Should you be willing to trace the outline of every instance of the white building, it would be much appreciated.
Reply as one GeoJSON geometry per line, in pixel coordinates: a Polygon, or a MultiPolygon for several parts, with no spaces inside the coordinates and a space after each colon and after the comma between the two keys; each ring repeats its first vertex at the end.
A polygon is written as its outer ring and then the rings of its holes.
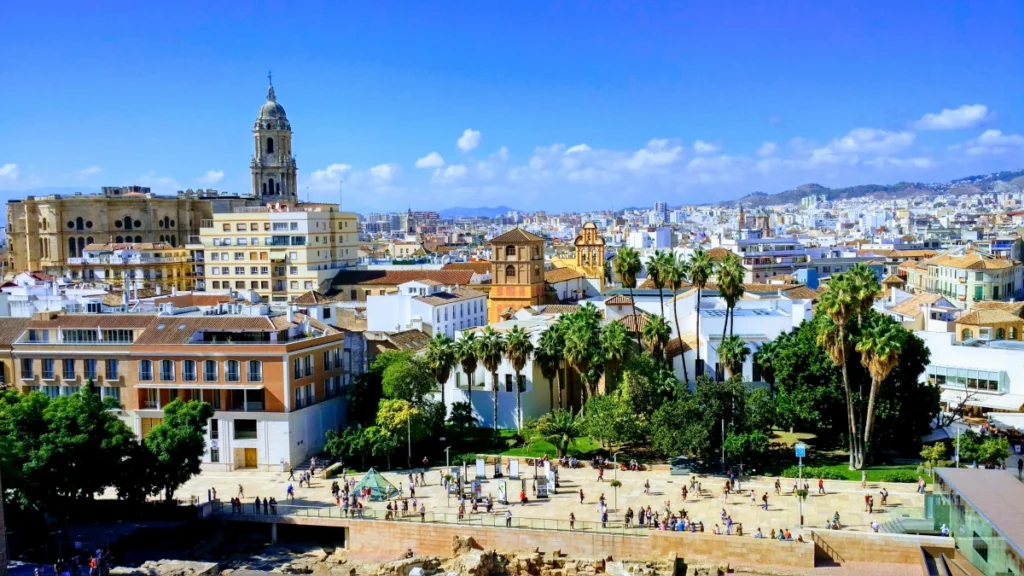
{"type": "Polygon", "coordinates": [[[484,293],[459,286],[450,287],[433,280],[415,280],[398,285],[398,292],[384,295],[368,295],[366,302],[367,329],[371,331],[394,332],[410,329],[418,329],[434,334],[442,333],[454,338],[456,331],[486,325],[487,297],[484,293]]]}
{"type": "Polygon", "coordinates": [[[671,229],[667,227],[660,227],[658,228],[650,228],[645,230],[635,231],[630,233],[626,242],[629,247],[639,251],[651,249],[666,250],[671,248],[671,229]]]}

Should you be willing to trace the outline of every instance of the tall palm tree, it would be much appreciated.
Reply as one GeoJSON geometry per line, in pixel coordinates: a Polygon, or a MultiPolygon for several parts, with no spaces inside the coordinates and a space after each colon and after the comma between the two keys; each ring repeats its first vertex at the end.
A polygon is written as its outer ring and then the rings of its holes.
{"type": "Polygon", "coordinates": [[[847,406],[848,430],[848,440],[850,455],[850,470],[860,469],[863,464],[860,442],[857,432],[857,423],[853,398],[850,386],[846,360],[847,354],[847,324],[860,308],[860,304],[856,298],[853,283],[847,274],[839,273],[830,279],[828,290],[823,293],[819,303],[819,308],[824,311],[828,318],[828,322],[822,324],[818,334],[818,344],[825,348],[833,363],[841,368],[844,390],[844,395],[847,406]]]}
{"type": "Polygon", "coordinates": [[[517,409],[517,428],[521,430],[522,426],[522,415],[520,375],[526,363],[534,353],[534,346],[529,335],[519,326],[514,326],[505,337],[506,356],[513,368],[515,376],[516,403],[517,409]]]}
{"type": "Polygon", "coordinates": [[[440,387],[441,395],[441,405],[446,408],[445,397],[445,385],[451,373],[457,362],[455,347],[453,342],[445,333],[437,333],[429,342],[425,354],[427,364],[440,387]]]}
{"type": "Polygon", "coordinates": [[[549,381],[551,411],[556,409],[556,388],[558,390],[557,407],[561,409],[561,399],[560,386],[556,385],[556,380],[559,376],[564,354],[564,341],[561,335],[561,328],[557,323],[544,331],[540,338],[535,353],[535,358],[539,365],[543,376],[549,381]]]}
{"type": "Polygon", "coordinates": [[[499,389],[498,376],[498,370],[505,353],[505,344],[503,336],[488,325],[482,332],[477,344],[477,357],[492,377],[493,413],[493,423],[492,427],[495,433],[498,429],[498,393],[499,389]]]}
{"type": "Polygon", "coordinates": [[[666,284],[670,266],[674,260],[673,255],[669,252],[663,252],[659,250],[655,250],[647,262],[647,275],[651,282],[659,291],[659,296],[661,315],[665,315],[664,304],[663,290],[666,284]]]}
{"type": "MultiPolygon", "coordinates": [[[[636,308],[635,303],[634,290],[637,284],[637,276],[642,268],[639,255],[635,250],[628,246],[620,249],[616,254],[614,258],[614,268],[615,272],[619,277],[623,285],[629,289],[631,303],[632,313],[635,318],[636,314],[636,308]]],[[[642,348],[639,332],[636,336],[638,351],[642,348]]]]}
{"type": "Polygon", "coordinates": [[[629,340],[629,336],[623,324],[619,322],[610,322],[601,328],[600,335],[601,346],[606,366],[605,373],[607,377],[606,382],[610,381],[611,377],[618,374],[620,369],[630,357],[632,350],[632,344],[629,340]]]}
{"type": "Polygon", "coordinates": [[[675,297],[689,277],[689,264],[683,256],[680,254],[678,258],[672,256],[670,264],[666,269],[665,273],[666,277],[665,279],[672,292],[673,298],[671,302],[680,353],[681,363],[683,368],[684,378],[684,382],[689,383],[682,337],[682,331],[678,317],[678,309],[675,301],[675,297]]]}
{"type": "Polygon", "coordinates": [[[733,253],[728,253],[715,267],[717,278],[717,286],[720,297],[725,300],[727,308],[722,333],[722,339],[726,337],[727,329],[730,324],[730,317],[738,300],[743,296],[743,279],[744,271],[740,258],[733,253]]]}
{"type": "Polygon", "coordinates": [[[582,406],[586,400],[586,395],[591,376],[591,369],[594,363],[601,360],[601,348],[599,316],[592,304],[586,303],[567,317],[564,332],[564,353],[566,362],[577,372],[583,385],[580,392],[582,406]]]}
{"type": "Polygon", "coordinates": [[[862,263],[857,263],[847,272],[853,283],[854,294],[860,306],[856,311],[859,326],[863,323],[863,317],[872,307],[875,301],[881,294],[881,286],[877,277],[874,272],[862,263]]]}
{"type": "Polygon", "coordinates": [[[642,329],[643,339],[647,342],[653,356],[664,361],[664,350],[665,346],[671,337],[671,328],[663,316],[651,316],[642,329]]]}
{"type": "Polygon", "coordinates": [[[477,352],[477,340],[476,332],[472,331],[466,331],[461,333],[460,337],[454,344],[455,356],[467,378],[467,394],[471,416],[473,409],[472,392],[475,374],[478,365],[477,352]]]}
{"type": "Polygon", "coordinates": [[[723,339],[718,346],[717,351],[719,359],[723,366],[727,380],[736,374],[742,374],[742,367],[751,352],[749,347],[740,337],[730,335],[723,339]]]}
{"type": "Polygon", "coordinates": [[[727,310],[730,316],[730,325],[729,334],[732,335],[734,331],[735,313],[736,304],[743,296],[745,292],[744,279],[746,271],[743,267],[741,258],[733,253],[726,255],[727,266],[730,270],[730,275],[734,279],[730,288],[730,299],[727,299],[727,310]]]}
{"type": "Polygon", "coordinates": [[[753,361],[761,370],[762,377],[769,385],[769,391],[774,397],[774,384],[775,378],[774,363],[776,353],[780,346],[780,341],[789,337],[789,333],[783,333],[774,340],[762,344],[754,354],[753,361]]]}
{"type": "Polygon", "coordinates": [[[541,435],[555,446],[558,457],[565,456],[576,440],[582,436],[580,428],[580,420],[570,411],[558,409],[542,417],[538,425],[541,435]]]}
{"type": "Polygon", "coordinates": [[[712,263],[706,251],[701,248],[697,248],[694,253],[689,263],[690,281],[697,288],[696,313],[696,365],[700,366],[700,307],[702,292],[706,286],[709,278],[712,272],[712,263]]]}
{"type": "Polygon", "coordinates": [[[897,366],[906,340],[907,330],[895,322],[891,317],[875,315],[863,331],[856,346],[856,350],[861,353],[861,363],[868,371],[872,380],[864,428],[863,440],[865,447],[869,446],[870,437],[873,425],[876,398],[882,383],[897,366]]]}

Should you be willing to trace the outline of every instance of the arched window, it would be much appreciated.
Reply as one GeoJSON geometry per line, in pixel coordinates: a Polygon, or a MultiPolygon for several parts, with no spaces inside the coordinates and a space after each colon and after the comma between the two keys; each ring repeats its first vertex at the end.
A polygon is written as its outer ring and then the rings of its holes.
{"type": "Polygon", "coordinates": [[[142,237],[137,235],[135,238],[134,242],[137,243],[141,243],[142,241],[142,237]]]}
{"type": "Polygon", "coordinates": [[[78,240],[78,252],[80,256],[83,253],[85,245],[85,238],[83,237],[79,237],[78,240]]]}
{"type": "Polygon", "coordinates": [[[125,216],[123,220],[123,226],[125,230],[131,230],[133,222],[130,216],[125,216]]]}
{"type": "Polygon", "coordinates": [[[173,236],[169,237],[171,247],[176,247],[176,237],[173,236]]]}
{"type": "Polygon", "coordinates": [[[282,193],[281,192],[280,183],[279,181],[276,185],[275,193],[278,194],[282,193]]]}
{"type": "Polygon", "coordinates": [[[76,242],[74,238],[68,238],[68,249],[70,257],[77,257],[76,248],[76,242]]]}
{"type": "Polygon", "coordinates": [[[1012,340],[1017,340],[1017,329],[1014,327],[1010,327],[1009,330],[1009,339],[1012,340]]]}
{"type": "Polygon", "coordinates": [[[516,270],[514,266],[510,265],[508,265],[505,270],[505,276],[508,278],[514,278],[516,275],[516,270]]]}
{"type": "Polygon", "coordinates": [[[506,257],[513,256],[513,258],[516,254],[516,247],[512,245],[510,245],[505,247],[505,253],[506,257]]]}
{"type": "Polygon", "coordinates": [[[267,185],[268,184],[264,183],[262,185],[262,191],[263,195],[266,195],[267,193],[267,185]]]}
{"type": "Polygon", "coordinates": [[[996,338],[997,340],[1001,340],[1005,339],[1005,330],[1002,328],[998,328],[996,331],[996,338]]]}
{"type": "Polygon", "coordinates": [[[274,143],[273,138],[268,137],[267,140],[267,146],[266,146],[268,155],[269,154],[273,154],[274,152],[274,143]]]}
{"type": "Polygon", "coordinates": [[[121,244],[119,243],[123,243],[124,239],[123,236],[118,236],[115,238],[115,242],[121,244]]]}
{"type": "Polygon", "coordinates": [[[973,337],[973,332],[972,330],[968,328],[964,328],[962,331],[961,336],[962,336],[962,340],[966,340],[974,338],[973,337]]]}
{"type": "Polygon", "coordinates": [[[86,243],[89,244],[93,244],[94,242],[94,238],[92,237],[88,237],[86,243]]]}
{"type": "Polygon", "coordinates": [[[81,217],[77,217],[75,221],[75,229],[80,231],[85,229],[84,228],[84,219],[81,217]]]}
{"type": "Polygon", "coordinates": [[[274,179],[270,177],[269,181],[269,185],[270,193],[273,194],[275,193],[275,186],[274,179]]]}

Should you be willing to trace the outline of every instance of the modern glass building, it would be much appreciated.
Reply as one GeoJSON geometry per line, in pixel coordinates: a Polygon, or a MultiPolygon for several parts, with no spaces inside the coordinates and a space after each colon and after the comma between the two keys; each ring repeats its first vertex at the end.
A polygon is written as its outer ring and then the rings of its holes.
{"type": "Polygon", "coordinates": [[[986,576],[1024,575],[1024,484],[1012,473],[1004,470],[937,468],[935,490],[927,505],[936,525],[947,524],[950,534],[956,541],[958,552],[986,576]]]}

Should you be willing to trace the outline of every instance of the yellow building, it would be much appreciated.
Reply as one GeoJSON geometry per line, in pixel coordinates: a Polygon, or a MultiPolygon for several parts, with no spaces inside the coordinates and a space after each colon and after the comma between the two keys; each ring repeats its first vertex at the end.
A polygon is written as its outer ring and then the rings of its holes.
{"type": "Polygon", "coordinates": [[[174,247],[166,243],[104,243],[86,245],[82,256],[68,258],[71,279],[106,284],[116,288],[131,286],[138,288],[161,288],[167,290],[173,287],[184,290],[192,290],[195,286],[192,270],[191,252],[183,246],[174,247]]]}
{"type": "Polygon", "coordinates": [[[337,204],[284,204],[280,205],[244,208],[231,213],[216,214],[201,224],[198,243],[190,245],[195,261],[196,288],[200,290],[254,290],[267,301],[286,302],[310,290],[326,292],[339,269],[355,265],[357,261],[358,237],[355,213],[339,212],[337,204]]]}
{"type": "Polygon", "coordinates": [[[175,196],[158,196],[151,193],[148,187],[131,186],[127,187],[103,187],[100,195],[46,196],[12,200],[7,203],[8,272],[12,274],[27,271],[40,271],[56,276],[62,276],[73,271],[68,259],[82,257],[87,245],[100,243],[166,243],[173,247],[186,245],[190,236],[197,234],[202,220],[211,218],[212,212],[211,202],[195,193],[182,192],[175,196]]]}
{"type": "Polygon", "coordinates": [[[552,264],[557,269],[568,268],[583,274],[585,278],[596,281],[591,283],[596,286],[598,292],[603,291],[605,276],[605,240],[593,222],[586,222],[574,241],[575,253],[575,259],[561,258],[552,258],[552,264]]]}
{"type": "Polygon", "coordinates": [[[501,321],[502,317],[526,307],[541,304],[544,298],[545,288],[544,263],[544,239],[519,228],[515,228],[490,240],[490,245],[492,252],[491,267],[492,283],[488,303],[488,323],[501,321]]]}

